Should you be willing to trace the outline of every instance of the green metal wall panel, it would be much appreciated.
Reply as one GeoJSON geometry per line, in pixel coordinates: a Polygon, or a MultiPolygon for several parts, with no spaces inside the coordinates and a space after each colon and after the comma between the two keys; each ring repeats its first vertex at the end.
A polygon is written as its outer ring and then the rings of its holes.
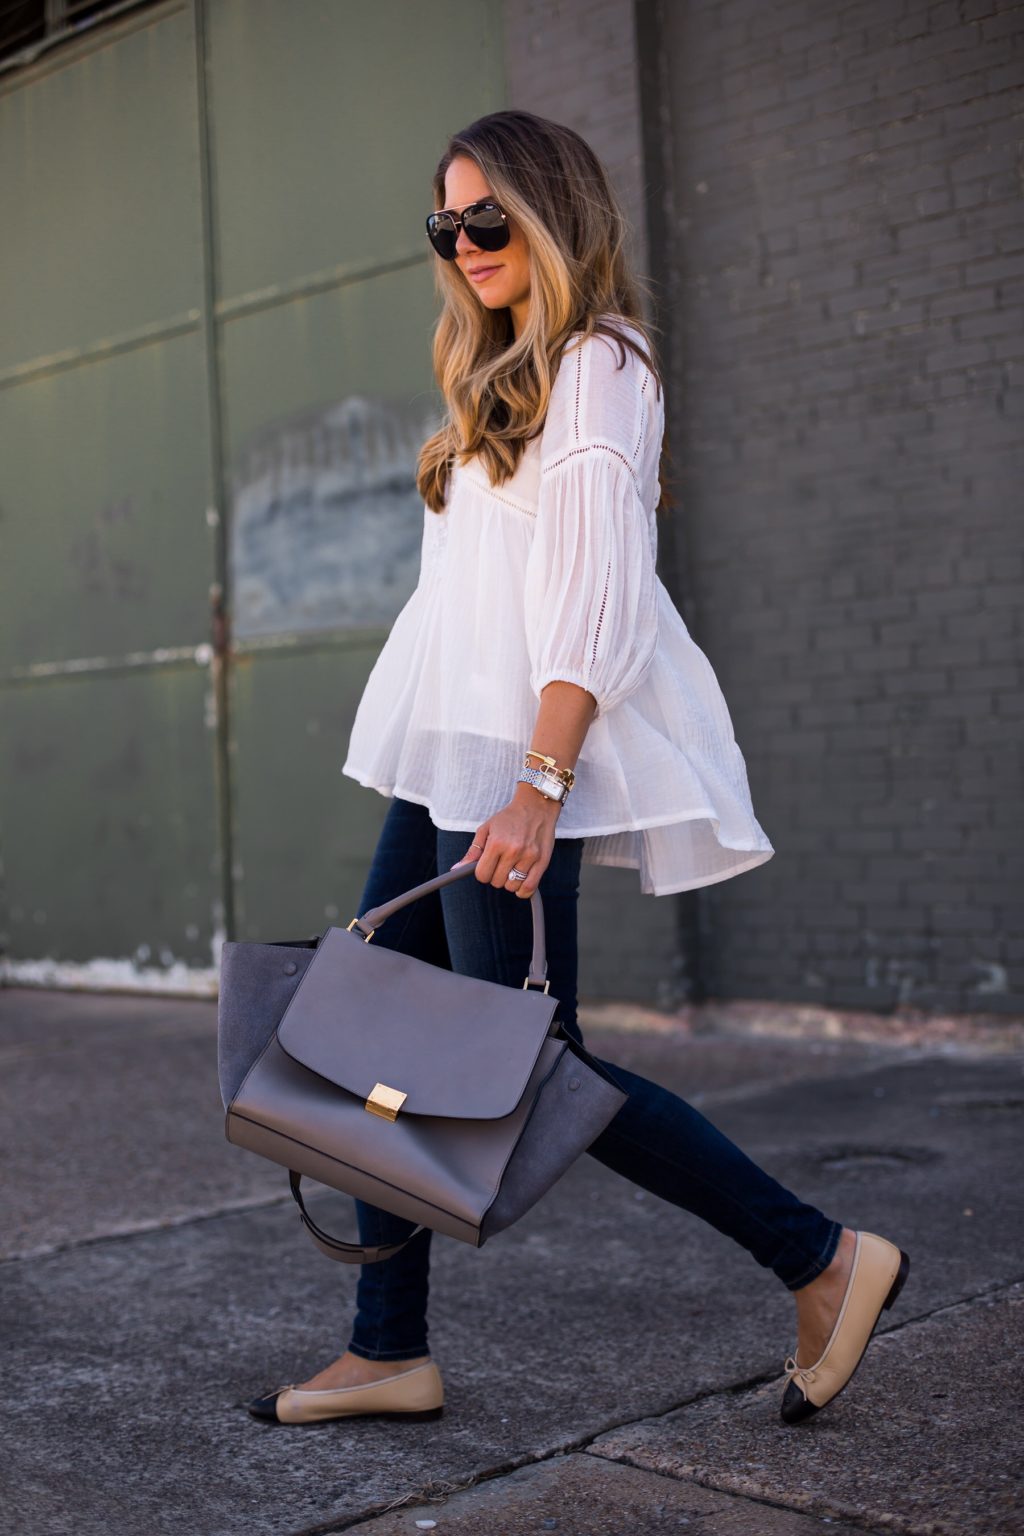
{"type": "Polygon", "coordinates": [[[238,318],[224,326],[221,352],[225,392],[225,450],[231,470],[230,571],[234,636],[241,642],[257,635],[389,625],[416,583],[424,507],[415,487],[415,463],[422,441],[439,424],[441,404],[430,373],[430,270],[423,264],[238,318]]]}
{"type": "Polygon", "coordinates": [[[12,75],[0,89],[0,188],[2,192],[3,323],[0,327],[0,372],[35,359],[61,355],[172,317],[195,320],[202,298],[202,257],[198,209],[193,39],[190,9],[143,11],[95,39],[69,60],[58,51],[32,70],[12,75]]]}
{"type": "Polygon", "coordinates": [[[430,177],[449,132],[501,103],[500,6],[488,0],[434,0],[420,5],[404,0],[325,4],[310,0],[219,0],[209,7],[210,90],[219,292],[225,298],[273,289],[340,266],[364,270],[391,259],[424,255],[423,221],[431,208],[430,177]]]}
{"type": "Polygon", "coordinates": [[[43,373],[0,392],[0,456],[4,494],[4,542],[18,557],[0,562],[0,672],[95,657],[115,661],[125,654],[209,642],[209,584],[214,574],[213,540],[206,514],[210,501],[208,424],[201,337],[195,333],[172,337],[71,368],[43,373]]]}
{"type": "Polygon", "coordinates": [[[0,563],[0,979],[209,989],[224,931],[254,938],[312,932],[354,911],[387,802],[339,773],[366,673],[416,576],[423,514],[412,477],[418,448],[440,415],[429,355],[436,306],[423,221],[430,206],[430,176],[450,128],[502,105],[501,0],[327,5],[309,0],[167,0],[56,50],[0,86],[0,203],[5,209],[0,325],[0,489],[6,557],[0,563]],[[211,591],[227,598],[224,625],[211,614],[211,591]]]}
{"type": "Polygon", "coordinates": [[[181,966],[209,966],[211,935],[220,926],[211,720],[208,668],[197,666],[53,678],[6,690],[2,699],[3,730],[0,734],[0,796],[6,900],[4,951],[29,966],[23,974],[45,980],[58,975],[61,964],[87,967],[93,985],[123,986],[146,971],[181,976],[181,966]]]}
{"type": "Polygon", "coordinates": [[[239,657],[232,669],[233,803],[236,826],[236,933],[242,939],[302,937],[322,930],[327,923],[354,916],[387,801],[340,773],[350,723],[377,647],[355,643],[329,648],[320,646],[239,657]]]}
{"type": "Polygon", "coordinates": [[[246,938],[318,930],[357,900],[387,802],[339,773],[356,704],[383,637],[416,581],[424,512],[413,479],[418,448],[440,420],[441,402],[433,383],[430,351],[436,304],[423,222],[431,206],[430,177],[450,129],[501,105],[500,5],[474,3],[317,7],[227,0],[210,11],[210,74],[224,455],[230,482],[229,579],[234,640],[229,713],[235,927],[246,938]],[[459,79],[458,104],[438,84],[459,79]]]}

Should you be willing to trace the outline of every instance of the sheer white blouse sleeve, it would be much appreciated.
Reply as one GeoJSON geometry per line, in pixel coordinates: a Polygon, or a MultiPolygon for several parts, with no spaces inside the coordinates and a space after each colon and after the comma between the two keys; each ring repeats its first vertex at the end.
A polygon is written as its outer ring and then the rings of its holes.
{"type": "Polygon", "coordinates": [[[641,684],[654,658],[658,638],[657,541],[654,507],[659,495],[657,468],[665,416],[653,375],[633,352],[601,334],[567,343],[552,390],[540,446],[540,485],[534,534],[527,561],[524,607],[531,690],[538,696],[550,680],[567,680],[591,692],[597,700],[595,719],[613,709],[641,684]]]}

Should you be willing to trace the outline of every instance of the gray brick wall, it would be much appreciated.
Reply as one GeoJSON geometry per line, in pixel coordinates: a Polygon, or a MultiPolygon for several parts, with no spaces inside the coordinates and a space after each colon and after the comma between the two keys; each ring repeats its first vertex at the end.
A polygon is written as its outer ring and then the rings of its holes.
{"type": "Polygon", "coordinates": [[[1020,198],[1024,7],[980,0],[944,5],[915,0],[640,3],[641,34],[661,52],[641,62],[648,137],[667,121],[658,251],[673,342],[668,398],[687,555],[672,573],[690,629],[717,669],[748,766],[756,811],[778,851],[767,866],[701,894],[701,965],[706,987],[717,996],[813,1000],[840,1007],[1024,1010],[1021,615],[1024,560],[1020,373],[1024,357],[1024,206],[1020,198]]]}
{"type": "Polygon", "coordinates": [[[569,126],[584,137],[608,169],[632,230],[631,256],[640,271],[646,271],[648,259],[644,197],[644,179],[635,24],[631,0],[506,0],[503,12],[507,107],[537,113],[569,126]]]}
{"type": "Polygon", "coordinates": [[[669,438],[678,470],[676,517],[662,529],[658,568],[722,683],[749,773],[756,812],[778,850],[768,865],[690,896],[638,900],[635,874],[586,870],[581,898],[581,992],[672,1004],[688,994],[809,1001],[840,1007],[1024,1011],[1024,782],[1021,721],[1022,485],[1021,372],[1024,350],[1024,207],[1020,198],[1024,7],[991,1],[657,0],[508,4],[505,8],[507,101],[573,124],[607,163],[636,231],[635,255],[661,291],[657,317],[667,331],[669,438]]]}

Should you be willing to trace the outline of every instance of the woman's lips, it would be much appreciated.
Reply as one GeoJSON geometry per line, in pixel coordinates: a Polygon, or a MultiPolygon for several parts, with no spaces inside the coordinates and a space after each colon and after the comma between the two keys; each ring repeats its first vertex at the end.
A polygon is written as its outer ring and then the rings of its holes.
{"type": "Polygon", "coordinates": [[[500,269],[500,265],[497,265],[468,272],[471,281],[478,283],[484,281],[491,275],[500,269]]]}

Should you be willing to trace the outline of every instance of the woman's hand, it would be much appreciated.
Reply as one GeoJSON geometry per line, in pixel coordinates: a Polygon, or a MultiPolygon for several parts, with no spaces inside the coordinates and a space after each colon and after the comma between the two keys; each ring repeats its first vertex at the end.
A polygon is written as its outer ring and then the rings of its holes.
{"type": "Polygon", "coordinates": [[[561,809],[561,803],[546,798],[529,783],[519,783],[509,803],[480,825],[466,854],[453,868],[468,861],[476,862],[475,878],[481,882],[510,889],[519,897],[527,899],[534,893],[550,860],[555,840],[555,824],[561,809]],[[511,880],[508,874],[513,867],[527,874],[526,880],[511,880]]]}
{"type": "MultiPolygon", "coordinates": [[[[550,799],[528,781],[517,781],[509,803],[479,826],[467,854],[456,863],[476,862],[475,877],[483,883],[512,890],[518,897],[529,898],[534,894],[553,853],[556,824],[563,802],[550,799]],[[509,873],[514,867],[527,875],[525,880],[509,880],[509,873]]],[[[553,678],[540,692],[540,702],[530,747],[554,759],[559,766],[574,768],[585,736],[598,705],[594,695],[571,681],[553,678]]]]}

